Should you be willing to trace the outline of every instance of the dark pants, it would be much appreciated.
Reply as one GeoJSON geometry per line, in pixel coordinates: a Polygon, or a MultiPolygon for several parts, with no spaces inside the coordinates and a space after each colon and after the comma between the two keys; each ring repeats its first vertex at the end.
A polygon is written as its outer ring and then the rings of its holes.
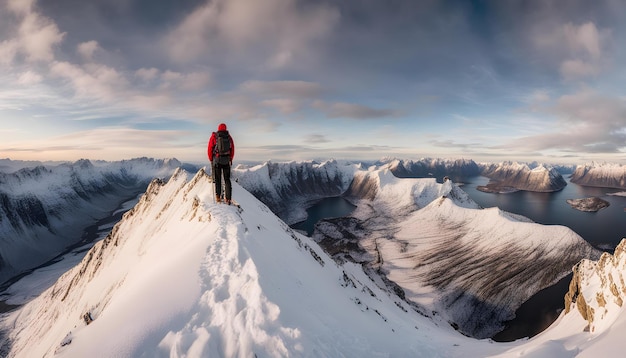
{"type": "Polygon", "coordinates": [[[232,194],[232,186],[230,178],[231,172],[231,168],[229,164],[214,164],[212,170],[215,187],[216,196],[222,197],[222,175],[225,183],[225,200],[231,200],[232,194]]]}

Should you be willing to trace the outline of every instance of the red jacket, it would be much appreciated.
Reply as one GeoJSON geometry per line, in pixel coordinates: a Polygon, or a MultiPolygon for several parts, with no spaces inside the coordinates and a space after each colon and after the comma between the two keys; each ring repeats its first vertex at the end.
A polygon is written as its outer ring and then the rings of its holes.
{"type": "MultiPolygon", "coordinates": [[[[207,151],[208,157],[211,162],[213,161],[213,157],[216,144],[216,132],[213,132],[209,140],[208,145],[207,151]]],[[[234,142],[232,138],[229,133],[229,138],[231,147],[230,154],[230,161],[232,162],[235,152],[235,147],[234,142]]]]}

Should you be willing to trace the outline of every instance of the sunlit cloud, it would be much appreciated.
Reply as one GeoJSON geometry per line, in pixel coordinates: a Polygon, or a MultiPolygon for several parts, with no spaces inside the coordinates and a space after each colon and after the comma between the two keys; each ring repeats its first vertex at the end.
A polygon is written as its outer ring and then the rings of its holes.
{"type": "Polygon", "coordinates": [[[36,148],[52,148],[55,155],[76,156],[85,147],[94,158],[168,152],[203,159],[204,136],[222,122],[227,122],[245,149],[238,154],[289,159],[329,156],[453,156],[469,154],[486,158],[548,156],[552,158],[578,158],[603,155],[609,160],[625,161],[625,94],[619,83],[626,52],[616,45],[626,29],[615,14],[626,12],[626,4],[600,0],[591,7],[586,1],[572,0],[558,9],[543,1],[486,3],[484,10],[471,11],[459,2],[427,2],[417,7],[411,2],[304,2],[300,0],[223,0],[182,2],[172,11],[137,11],[136,7],[104,0],[86,2],[9,0],[0,3],[0,120],[6,129],[0,132],[1,145],[15,155],[29,153],[46,154],[36,148]],[[143,142],[142,137],[161,142],[163,150],[143,142]]]}

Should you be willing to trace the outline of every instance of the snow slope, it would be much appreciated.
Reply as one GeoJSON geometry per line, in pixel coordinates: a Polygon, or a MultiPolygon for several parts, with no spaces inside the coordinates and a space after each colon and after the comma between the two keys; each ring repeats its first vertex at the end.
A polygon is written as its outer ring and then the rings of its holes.
{"type": "MultiPolygon", "coordinates": [[[[233,195],[242,208],[212,203],[212,182],[202,170],[192,177],[184,171],[177,171],[167,183],[155,179],[138,203],[114,228],[109,236],[95,245],[80,264],[68,271],[48,290],[16,311],[1,316],[0,325],[4,339],[0,355],[12,357],[315,357],[448,357],[527,356],[531,357],[618,356],[623,350],[623,336],[626,331],[626,315],[617,303],[625,291],[622,277],[626,272],[624,242],[616,251],[615,258],[603,257],[598,265],[588,261],[578,266],[577,303],[582,296],[595,312],[592,332],[583,331],[589,324],[574,307],[545,332],[532,339],[503,344],[465,337],[446,325],[417,313],[395,294],[382,290],[355,264],[338,265],[312,240],[293,231],[247,191],[235,183],[233,195]],[[604,296],[606,310],[590,301],[599,293],[604,296]],[[612,281],[620,293],[614,295],[612,281]]],[[[421,188],[440,199],[427,203],[427,195],[409,198],[427,213],[444,206],[456,220],[473,216],[478,227],[487,225],[472,212],[479,210],[451,182],[435,185],[429,179],[397,182],[385,173],[371,172],[381,180],[381,192],[389,196],[421,188]]],[[[529,223],[506,213],[486,208],[488,215],[503,218],[517,227],[498,226],[493,233],[504,230],[509,235],[529,223]]],[[[477,242],[487,254],[493,249],[489,241],[477,242]]],[[[440,272],[445,273],[448,267],[441,261],[440,272]]],[[[405,213],[403,217],[414,217],[417,213],[405,213]]],[[[502,245],[516,244],[506,239],[502,245]]]]}
{"type": "Polygon", "coordinates": [[[581,165],[577,166],[571,177],[571,182],[582,185],[591,186],[606,187],[622,189],[626,189],[626,165],[606,163],[590,163],[592,164],[581,165]]]}
{"type": "Polygon", "coordinates": [[[505,162],[498,164],[486,165],[481,174],[494,180],[496,183],[491,183],[487,186],[504,187],[512,187],[521,190],[540,192],[549,192],[558,191],[564,188],[567,184],[561,174],[553,167],[540,164],[531,169],[528,165],[515,162],[505,162]]]}
{"type": "Polygon", "coordinates": [[[616,248],[613,256],[605,252],[598,261],[582,260],[573,270],[574,274],[569,291],[565,298],[565,309],[555,323],[541,334],[526,342],[519,342],[500,356],[509,357],[620,357],[624,355],[624,335],[626,331],[626,310],[624,306],[626,298],[626,238],[616,248]]]}
{"type": "Polygon", "coordinates": [[[338,266],[310,239],[293,231],[264,205],[238,185],[234,185],[234,196],[242,208],[212,203],[212,183],[202,170],[192,178],[184,171],[178,171],[167,183],[155,180],[135,208],[128,212],[107,238],[94,246],[80,264],[63,275],[55,285],[17,311],[3,317],[2,326],[8,339],[3,347],[9,357],[279,357],[300,357],[426,356],[430,357],[479,356],[502,352],[497,346],[459,335],[448,326],[438,327],[431,320],[416,313],[397,297],[381,290],[354,263],[338,266]]]}
{"type": "Polygon", "coordinates": [[[433,312],[465,334],[480,338],[490,337],[503,328],[503,322],[513,318],[515,310],[536,292],[555,283],[571,271],[571,267],[584,258],[597,258],[601,254],[568,227],[539,225],[522,216],[505,212],[497,208],[482,209],[464,192],[450,181],[439,184],[433,179],[398,179],[389,170],[373,169],[357,172],[348,193],[358,206],[352,216],[358,221],[326,221],[313,236],[323,245],[330,242],[330,252],[339,252],[339,261],[349,258],[365,266],[372,277],[382,276],[383,284],[402,296],[419,311],[431,316],[433,312]],[[335,243],[343,241],[345,247],[337,248],[335,243]]]}
{"type": "Polygon", "coordinates": [[[159,160],[144,158],[115,162],[93,162],[86,160],[44,167],[24,168],[12,173],[0,173],[0,282],[52,259],[67,247],[80,241],[85,228],[111,213],[123,202],[143,192],[151,180],[156,177],[168,177],[181,163],[175,159],[159,160]]]}
{"type": "Polygon", "coordinates": [[[241,166],[233,169],[232,175],[241,185],[269,207],[275,213],[287,223],[292,224],[306,219],[306,210],[307,204],[319,199],[343,194],[351,183],[355,171],[359,169],[360,165],[332,160],[319,163],[313,161],[295,162],[284,162],[278,163],[268,162],[249,168],[241,166]]]}

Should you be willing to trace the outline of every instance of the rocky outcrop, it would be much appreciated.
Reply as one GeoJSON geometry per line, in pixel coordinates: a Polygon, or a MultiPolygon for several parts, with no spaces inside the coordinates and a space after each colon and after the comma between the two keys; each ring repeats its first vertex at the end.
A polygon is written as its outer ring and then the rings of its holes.
{"type": "Polygon", "coordinates": [[[583,260],[573,268],[573,276],[569,290],[565,297],[565,314],[578,314],[588,322],[587,331],[599,333],[610,326],[621,311],[626,299],[626,238],[616,248],[613,255],[604,252],[598,261],[583,260]]]}
{"type": "Polygon", "coordinates": [[[493,180],[485,187],[480,187],[477,189],[488,192],[510,192],[512,187],[513,189],[538,192],[553,192],[561,190],[567,185],[566,181],[558,171],[552,167],[543,165],[539,165],[531,169],[529,165],[511,162],[503,162],[505,163],[486,165],[481,174],[493,180]]]}
{"type": "Polygon", "coordinates": [[[605,163],[603,164],[591,163],[593,164],[581,165],[577,166],[572,175],[570,181],[577,184],[586,186],[603,187],[626,189],[626,165],[612,164],[605,163]]]}

